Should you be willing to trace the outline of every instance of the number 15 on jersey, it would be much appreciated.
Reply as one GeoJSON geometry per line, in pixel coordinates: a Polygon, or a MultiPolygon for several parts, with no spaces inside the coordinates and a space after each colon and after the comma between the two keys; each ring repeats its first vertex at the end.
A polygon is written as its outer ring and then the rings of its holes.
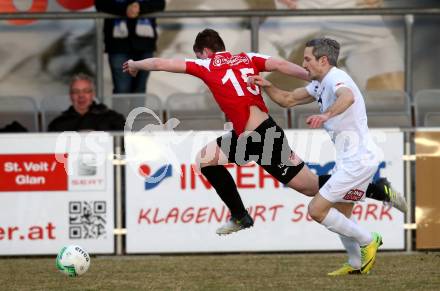
{"type": "Polygon", "coordinates": [[[234,73],[233,69],[228,69],[222,79],[222,83],[225,84],[229,81],[231,82],[238,96],[243,96],[245,95],[242,87],[247,86],[245,87],[251,94],[255,95],[259,95],[260,94],[260,90],[258,86],[252,87],[247,85],[247,80],[249,75],[253,75],[254,73],[254,69],[252,68],[242,68],[241,70],[240,68],[241,77],[244,83],[242,85],[239,81],[234,73]]]}

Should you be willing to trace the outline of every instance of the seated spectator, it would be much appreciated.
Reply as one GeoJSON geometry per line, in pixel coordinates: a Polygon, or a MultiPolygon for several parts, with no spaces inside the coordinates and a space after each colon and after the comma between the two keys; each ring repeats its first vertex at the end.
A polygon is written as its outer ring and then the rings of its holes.
{"type": "Polygon", "coordinates": [[[73,77],[70,86],[70,97],[72,104],[69,108],[51,122],[48,127],[48,131],[52,132],[69,131],[119,131],[124,130],[125,118],[120,114],[108,108],[103,104],[98,104],[94,101],[95,93],[94,81],[90,76],[83,74],[78,74],[73,77]]]}

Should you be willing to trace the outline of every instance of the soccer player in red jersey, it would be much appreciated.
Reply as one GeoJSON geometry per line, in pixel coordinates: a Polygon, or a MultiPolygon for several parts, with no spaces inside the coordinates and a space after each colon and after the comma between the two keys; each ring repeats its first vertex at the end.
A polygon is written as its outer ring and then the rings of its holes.
{"type": "Polygon", "coordinates": [[[156,70],[190,74],[203,80],[209,88],[218,104],[227,117],[233,124],[234,130],[205,146],[198,155],[197,161],[202,173],[209,181],[231,212],[231,221],[217,230],[217,234],[227,234],[253,225],[253,221],[244,206],[232,177],[224,165],[230,162],[234,162],[241,166],[252,160],[256,162],[272,175],[283,183],[300,192],[312,196],[318,191],[318,178],[295,154],[290,148],[283,131],[269,115],[258,86],[251,86],[247,84],[247,76],[256,75],[264,71],[276,71],[302,79],[307,80],[308,76],[306,71],[301,67],[290,62],[255,53],[242,53],[234,55],[225,50],[225,44],[217,32],[211,29],[205,29],[197,35],[193,48],[198,59],[188,59],[184,60],[174,59],[151,58],[139,61],[128,60],[123,67],[124,72],[134,75],[140,70],[152,71],[156,70]]]}

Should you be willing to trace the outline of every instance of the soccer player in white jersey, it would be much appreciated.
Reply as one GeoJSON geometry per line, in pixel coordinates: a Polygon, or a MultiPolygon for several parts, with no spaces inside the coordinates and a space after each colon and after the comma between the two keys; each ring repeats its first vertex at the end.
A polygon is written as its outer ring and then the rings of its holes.
{"type": "Polygon", "coordinates": [[[350,219],[354,203],[365,199],[365,195],[368,185],[372,180],[379,164],[377,156],[377,148],[369,133],[365,105],[361,92],[349,75],[337,67],[340,46],[337,41],[327,38],[318,38],[307,42],[304,52],[303,67],[309,72],[309,76],[312,81],[305,87],[296,89],[292,92],[284,91],[275,87],[268,81],[258,76],[251,77],[249,82],[264,87],[269,96],[276,102],[285,108],[317,101],[320,105],[321,114],[313,115],[307,118],[310,129],[324,127],[329,134],[336,147],[336,165],[335,172],[314,197],[308,207],[309,213],[313,219],[330,230],[339,234],[349,256],[349,262],[339,269],[328,275],[338,275],[356,273],[369,273],[375,261],[377,249],[382,243],[381,235],[377,233],[371,233],[350,219]]]}

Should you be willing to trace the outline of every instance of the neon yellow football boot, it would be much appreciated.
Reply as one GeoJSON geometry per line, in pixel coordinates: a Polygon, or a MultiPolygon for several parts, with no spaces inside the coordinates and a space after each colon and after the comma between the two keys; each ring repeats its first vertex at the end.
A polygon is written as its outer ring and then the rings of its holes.
{"type": "Polygon", "coordinates": [[[372,233],[373,240],[368,245],[361,247],[361,263],[362,261],[361,272],[362,274],[366,274],[370,272],[374,265],[378,248],[382,245],[382,239],[381,235],[375,232],[372,233]]]}
{"type": "Polygon", "coordinates": [[[353,268],[350,264],[346,263],[342,265],[342,267],[334,271],[327,274],[327,275],[332,276],[348,275],[361,274],[361,271],[362,270],[353,268]]]}

